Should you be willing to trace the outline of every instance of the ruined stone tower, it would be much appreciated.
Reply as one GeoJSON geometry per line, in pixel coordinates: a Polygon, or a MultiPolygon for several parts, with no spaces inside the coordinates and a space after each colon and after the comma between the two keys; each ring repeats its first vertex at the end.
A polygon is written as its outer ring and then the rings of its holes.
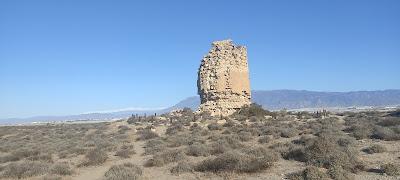
{"type": "Polygon", "coordinates": [[[250,99],[251,97],[247,57],[247,51],[245,47],[236,45],[232,43],[232,40],[224,40],[220,41],[216,41],[212,43],[212,47],[208,54],[202,59],[198,74],[198,93],[201,99],[200,112],[208,112],[215,116],[219,115],[226,116],[231,114],[244,105],[248,105],[251,103],[250,99]]]}

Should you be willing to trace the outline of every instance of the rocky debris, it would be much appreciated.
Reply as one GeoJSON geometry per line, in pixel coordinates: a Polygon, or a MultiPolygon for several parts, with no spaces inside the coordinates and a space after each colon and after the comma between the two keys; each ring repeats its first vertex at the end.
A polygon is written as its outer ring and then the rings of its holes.
{"type": "Polygon", "coordinates": [[[198,74],[198,94],[200,95],[201,101],[199,112],[207,112],[214,116],[227,116],[233,113],[238,109],[245,105],[249,105],[251,96],[249,78],[247,56],[247,52],[246,47],[233,44],[232,40],[223,40],[221,41],[216,41],[212,43],[212,47],[208,54],[202,59],[198,74]]]}

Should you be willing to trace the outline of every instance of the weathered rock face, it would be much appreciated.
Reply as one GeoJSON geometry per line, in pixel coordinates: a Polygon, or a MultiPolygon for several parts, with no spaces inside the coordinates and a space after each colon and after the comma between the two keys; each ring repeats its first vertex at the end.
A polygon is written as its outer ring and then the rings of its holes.
{"type": "Polygon", "coordinates": [[[212,43],[212,47],[208,54],[202,59],[198,74],[198,93],[201,99],[200,112],[208,112],[215,116],[219,115],[226,116],[231,114],[244,105],[248,105],[251,103],[250,98],[251,99],[247,57],[247,52],[246,47],[234,45],[231,40],[224,40],[222,41],[217,41],[212,43]]]}

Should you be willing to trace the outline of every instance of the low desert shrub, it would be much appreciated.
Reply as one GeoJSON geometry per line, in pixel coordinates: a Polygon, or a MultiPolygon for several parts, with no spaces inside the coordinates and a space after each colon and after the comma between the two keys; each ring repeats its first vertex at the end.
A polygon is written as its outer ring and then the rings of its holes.
{"type": "Polygon", "coordinates": [[[305,160],[307,164],[316,166],[321,167],[329,168],[333,166],[341,166],[344,170],[354,172],[358,170],[361,166],[360,162],[357,156],[357,151],[352,147],[352,143],[345,146],[338,145],[338,135],[322,134],[318,137],[313,139],[313,141],[310,145],[305,148],[305,160]]]}
{"type": "Polygon", "coordinates": [[[160,139],[152,139],[148,141],[147,141],[144,148],[145,148],[145,153],[143,154],[148,155],[155,154],[161,152],[167,148],[167,146],[165,142],[160,139]]]}
{"type": "Polygon", "coordinates": [[[289,147],[288,151],[282,154],[283,158],[289,160],[294,160],[302,162],[304,162],[306,161],[305,154],[305,147],[303,146],[298,145],[294,145],[289,147]]]}
{"type": "Polygon", "coordinates": [[[316,167],[312,166],[309,166],[304,170],[300,172],[292,173],[286,176],[290,180],[328,180],[330,179],[328,175],[316,167]]]}
{"type": "Polygon", "coordinates": [[[185,157],[185,155],[183,151],[181,150],[171,149],[173,150],[168,150],[154,155],[153,158],[146,162],[146,166],[155,166],[160,167],[166,164],[172,163],[173,162],[177,162],[184,159],[185,157]]]}
{"type": "Polygon", "coordinates": [[[127,121],[128,124],[133,124],[139,120],[140,119],[136,118],[136,116],[132,116],[128,118],[127,121]]]}
{"type": "Polygon", "coordinates": [[[20,159],[29,157],[33,156],[37,156],[41,153],[40,152],[39,150],[31,149],[19,149],[12,153],[13,156],[14,154],[14,156],[19,158],[20,159]]]}
{"type": "Polygon", "coordinates": [[[391,141],[400,140],[400,134],[398,134],[392,129],[388,127],[384,127],[378,126],[376,127],[375,128],[373,134],[373,138],[380,139],[388,141],[391,141]]]}
{"type": "Polygon", "coordinates": [[[125,180],[129,179],[130,180],[134,180],[139,179],[142,175],[142,169],[138,166],[134,164],[130,163],[124,163],[126,164],[118,165],[113,165],[105,174],[105,179],[110,180],[125,180]]]}
{"type": "Polygon", "coordinates": [[[184,128],[182,124],[177,123],[175,124],[174,124],[170,126],[166,129],[166,134],[169,135],[177,134],[179,132],[184,131],[184,128]]]}
{"type": "Polygon", "coordinates": [[[0,177],[5,178],[9,178],[18,179],[31,177],[45,174],[47,173],[49,169],[49,165],[48,163],[32,161],[27,161],[25,162],[14,162],[9,164],[5,166],[3,172],[0,176],[0,177]]]}
{"type": "Polygon", "coordinates": [[[253,104],[244,106],[233,114],[232,116],[234,117],[237,116],[241,116],[252,117],[252,116],[264,118],[263,117],[271,113],[267,111],[262,108],[262,106],[254,103],[253,104]]]}
{"type": "Polygon", "coordinates": [[[377,144],[373,145],[371,145],[371,146],[364,149],[362,150],[365,152],[369,154],[378,153],[382,153],[387,151],[387,150],[384,146],[377,144]]]}
{"type": "Polygon", "coordinates": [[[185,134],[186,135],[179,134],[181,135],[173,135],[169,136],[164,140],[167,144],[168,147],[179,147],[183,145],[188,145],[194,143],[192,142],[197,140],[195,138],[196,136],[188,134],[187,135],[185,134]]]}
{"type": "Polygon", "coordinates": [[[390,112],[389,115],[395,117],[400,117],[400,109],[397,109],[397,110],[390,112]]]}
{"type": "Polygon", "coordinates": [[[331,166],[328,170],[328,172],[327,172],[330,177],[335,180],[353,180],[354,178],[354,176],[349,172],[345,170],[340,166],[339,166],[333,165],[335,166],[331,166]]]}
{"type": "Polygon", "coordinates": [[[139,138],[138,136],[137,140],[146,140],[153,139],[159,137],[159,135],[158,134],[154,132],[149,129],[145,129],[143,130],[138,132],[139,138]]]}
{"type": "Polygon", "coordinates": [[[307,144],[308,146],[311,141],[312,143],[312,141],[314,137],[315,136],[309,135],[303,135],[298,139],[296,139],[292,141],[294,144],[306,146],[307,144]]]}
{"type": "Polygon", "coordinates": [[[273,139],[274,138],[269,135],[265,135],[267,136],[263,136],[259,138],[258,142],[262,144],[268,143],[272,141],[273,139]]]}
{"type": "Polygon", "coordinates": [[[25,158],[32,161],[52,162],[53,162],[52,155],[53,154],[47,153],[42,153],[35,155],[25,158]]]}
{"type": "Polygon", "coordinates": [[[5,155],[0,157],[0,164],[9,162],[18,161],[20,160],[20,158],[12,154],[8,154],[10,155],[5,155]]]}
{"type": "Polygon", "coordinates": [[[267,148],[263,146],[253,146],[255,147],[246,148],[242,150],[242,152],[248,155],[258,157],[256,158],[261,158],[265,161],[270,162],[275,162],[279,160],[280,156],[281,155],[277,152],[267,148]]]}
{"type": "Polygon", "coordinates": [[[222,130],[223,127],[219,124],[217,123],[212,123],[207,126],[210,131],[221,130],[222,130]]]}
{"type": "Polygon", "coordinates": [[[62,180],[62,177],[57,175],[52,175],[48,174],[44,176],[43,176],[42,180],[62,180]]]}
{"type": "Polygon", "coordinates": [[[198,157],[199,156],[203,156],[205,157],[210,155],[210,150],[208,146],[204,144],[199,143],[195,143],[189,146],[188,147],[186,151],[186,155],[198,157]]]}
{"type": "Polygon", "coordinates": [[[55,164],[51,167],[50,172],[55,175],[63,175],[61,176],[71,175],[73,172],[71,168],[68,164],[64,163],[57,163],[55,164]]]}
{"type": "Polygon", "coordinates": [[[387,163],[389,164],[385,164],[381,166],[382,172],[383,172],[390,176],[400,176],[400,164],[387,163]]]}
{"type": "Polygon", "coordinates": [[[252,133],[250,132],[244,131],[240,131],[237,135],[240,140],[240,141],[245,142],[250,141],[252,138],[252,133]]]}
{"type": "Polygon", "coordinates": [[[127,130],[128,131],[132,129],[125,125],[121,125],[119,126],[118,127],[118,131],[120,134],[124,134],[127,130]]]}
{"type": "Polygon", "coordinates": [[[175,166],[170,169],[170,172],[173,174],[178,175],[183,173],[192,172],[193,170],[193,165],[190,163],[186,161],[182,161],[180,162],[175,166]]]}
{"type": "Polygon", "coordinates": [[[290,138],[298,135],[299,134],[298,130],[293,128],[288,128],[290,129],[283,129],[281,132],[280,136],[286,138],[290,138]]]}
{"type": "Polygon", "coordinates": [[[108,158],[108,156],[106,152],[102,149],[96,148],[96,149],[89,150],[85,156],[86,159],[79,165],[82,166],[87,166],[100,165],[104,163],[108,158]]]}
{"type": "Polygon", "coordinates": [[[386,117],[386,118],[379,120],[381,121],[376,124],[382,126],[386,127],[395,126],[396,126],[400,125],[400,118],[398,117],[386,117]]]}
{"type": "Polygon", "coordinates": [[[280,143],[276,143],[268,147],[281,154],[281,156],[285,159],[292,159],[301,161],[305,161],[304,158],[304,156],[302,148],[304,148],[303,146],[295,144],[288,142],[289,143],[284,143],[278,142],[280,143]],[[301,152],[298,152],[299,151],[301,152]]]}
{"type": "Polygon", "coordinates": [[[196,165],[194,169],[201,172],[246,172],[248,173],[253,172],[257,172],[268,168],[272,166],[273,162],[267,157],[258,157],[253,155],[249,155],[235,151],[230,151],[219,155],[215,158],[210,158],[203,161],[196,165]]]}
{"type": "Polygon", "coordinates": [[[231,149],[235,149],[243,147],[243,145],[237,137],[238,136],[234,136],[228,135],[226,136],[224,136],[211,144],[211,154],[215,155],[216,154],[220,154],[225,152],[231,149]]]}
{"type": "Polygon", "coordinates": [[[133,145],[122,145],[118,151],[116,151],[115,156],[118,156],[122,158],[128,158],[132,155],[136,153],[134,149],[132,148],[134,148],[133,145]]]}
{"type": "Polygon", "coordinates": [[[223,124],[223,127],[231,127],[235,126],[235,122],[233,120],[229,119],[226,121],[227,122],[223,124]]]}

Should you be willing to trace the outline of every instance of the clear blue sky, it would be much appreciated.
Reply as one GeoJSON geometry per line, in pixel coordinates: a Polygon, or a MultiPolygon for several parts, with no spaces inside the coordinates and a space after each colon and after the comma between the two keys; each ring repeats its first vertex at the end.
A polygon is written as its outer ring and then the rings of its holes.
{"type": "Polygon", "coordinates": [[[185,98],[196,94],[197,69],[201,59],[207,52],[212,41],[230,38],[240,45],[247,45],[250,69],[251,85],[253,90],[292,89],[327,91],[342,91],[400,89],[400,0],[370,0],[301,1],[296,0],[252,1],[213,0],[203,1],[187,1],[145,0],[141,1],[63,0],[0,0],[0,118],[21,117],[40,115],[60,115],[132,107],[162,107],[169,106],[185,98]]]}

